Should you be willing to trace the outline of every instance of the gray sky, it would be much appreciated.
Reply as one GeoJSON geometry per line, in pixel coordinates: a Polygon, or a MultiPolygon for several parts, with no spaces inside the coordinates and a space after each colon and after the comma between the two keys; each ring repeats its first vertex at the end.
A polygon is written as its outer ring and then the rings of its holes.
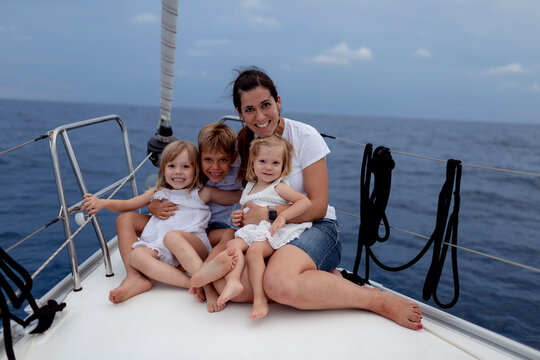
{"type": "MultiPolygon", "coordinates": [[[[540,0],[325,0],[180,0],[173,106],[205,107],[233,109],[226,86],[233,76],[232,69],[247,65],[259,65],[272,76],[282,97],[285,110],[300,112],[536,123],[540,125],[540,0]]],[[[51,100],[83,102],[159,105],[160,16],[161,0],[103,0],[85,1],[63,0],[1,0],[0,5],[0,98],[51,100]]]]}

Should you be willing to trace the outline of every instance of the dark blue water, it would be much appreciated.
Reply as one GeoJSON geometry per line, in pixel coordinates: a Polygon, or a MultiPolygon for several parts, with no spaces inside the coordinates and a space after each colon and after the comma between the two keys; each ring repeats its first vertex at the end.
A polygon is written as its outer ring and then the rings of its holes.
{"type": "MultiPolygon", "coordinates": [[[[540,173],[540,126],[325,115],[285,114],[290,117],[313,125],[321,132],[363,143],[388,146],[393,150],[444,159],[452,158],[475,164],[540,173]]],[[[459,245],[540,269],[540,178],[464,167],[462,178],[459,245]]],[[[540,274],[464,251],[459,249],[460,298],[458,303],[448,312],[540,350],[540,274]]],[[[57,216],[59,211],[47,140],[42,140],[0,157],[0,246],[7,248],[57,216]]],[[[121,116],[127,124],[134,163],[138,164],[146,155],[146,143],[156,130],[158,107],[58,103],[0,100],[0,151],[34,138],[62,124],[115,113],[121,116]]],[[[396,166],[393,172],[392,187],[387,213],[391,225],[430,236],[434,229],[438,194],[445,178],[445,164],[393,154],[396,166]]],[[[113,122],[70,132],[70,138],[78,158],[90,191],[95,191],[124,175],[127,168],[124,164],[118,126],[113,122]]],[[[359,175],[364,148],[335,140],[326,139],[332,151],[328,158],[331,204],[341,211],[359,214],[359,175]]],[[[32,273],[65,241],[62,226],[59,221],[9,253],[32,273]]],[[[422,288],[431,257],[431,252],[411,269],[396,273],[383,272],[372,263],[370,278],[416,299],[422,299],[422,288]]],[[[383,262],[395,266],[409,262],[425,244],[426,240],[392,230],[389,241],[374,245],[373,250],[383,262]]],[[[216,121],[228,111],[192,109],[173,109],[175,135],[194,142],[199,129],[207,123],[216,121]]],[[[33,293],[38,298],[69,272],[66,249],[36,278],[33,293]]],[[[355,257],[358,220],[339,214],[343,254],[342,267],[352,269],[355,257]]],[[[79,264],[97,249],[97,241],[91,228],[82,231],[75,244],[79,264]]],[[[70,204],[80,201],[80,196],[65,155],[61,151],[62,172],[70,204]]],[[[453,295],[450,261],[448,256],[437,294],[442,303],[449,302],[453,295]]],[[[107,239],[113,236],[115,215],[105,211],[100,214],[100,221],[107,239]]],[[[137,175],[139,190],[146,177],[156,169],[147,162],[137,175]]],[[[116,196],[123,198],[131,196],[127,187],[116,196]]]]}

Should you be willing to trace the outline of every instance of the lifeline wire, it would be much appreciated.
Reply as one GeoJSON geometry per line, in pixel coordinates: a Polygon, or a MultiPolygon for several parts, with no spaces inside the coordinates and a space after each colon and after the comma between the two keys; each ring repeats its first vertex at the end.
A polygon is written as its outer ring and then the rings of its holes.
{"type": "MultiPolygon", "coordinates": [[[[444,244],[466,251],[495,260],[526,269],[532,271],[540,273],[540,269],[527,265],[526,265],[509,260],[492,255],[472,249],[467,248],[462,246],[452,244],[447,242],[443,242],[444,244]]],[[[428,236],[390,225],[390,229],[391,228],[395,230],[422,238],[427,240],[431,239],[428,236]]],[[[336,212],[341,213],[348,216],[359,219],[361,218],[357,215],[336,209],[336,212]]]]}
{"type": "MultiPolygon", "coordinates": [[[[31,275],[33,280],[56,256],[86,225],[96,214],[93,214],[85,220],[85,221],[56,251],[31,275]]],[[[140,164],[136,167],[130,175],[125,178],[123,182],[119,184],[115,191],[114,190],[107,199],[109,199],[117,193],[120,189],[139,169],[143,165],[145,161],[149,159],[152,154],[153,153],[149,153],[146,158],[142,160],[140,164]]]]}
{"type": "Polygon", "coordinates": [[[43,139],[48,138],[48,134],[44,134],[32,140],[30,140],[26,142],[11,148],[5,150],[1,152],[0,151],[0,156],[17,149],[29,144],[43,139]]]}
{"type": "MultiPolygon", "coordinates": [[[[483,169],[488,170],[497,171],[516,174],[521,175],[525,175],[529,176],[540,177],[539,173],[530,172],[515,170],[492,167],[481,165],[471,164],[462,162],[461,165],[464,166],[483,169]]],[[[431,157],[413,154],[391,150],[391,153],[412,157],[434,161],[443,163],[447,163],[447,160],[431,157]]],[[[365,147],[368,144],[365,144],[358,142],[321,133],[320,133],[322,137],[326,137],[344,142],[365,147]]]]}

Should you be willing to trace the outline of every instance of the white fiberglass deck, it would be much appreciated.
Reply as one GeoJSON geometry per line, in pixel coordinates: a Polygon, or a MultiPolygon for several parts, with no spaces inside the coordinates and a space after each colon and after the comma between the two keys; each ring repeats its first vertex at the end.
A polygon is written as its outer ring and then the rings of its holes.
{"type": "Polygon", "coordinates": [[[302,311],[272,303],[267,317],[254,321],[249,319],[250,305],[230,303],[222,312],[208,314],[205,304],[200,304],[186,290],[158,284],[150,291],[116,305],[108,301],[108,292],[120,283],[125,274],[118,251],[113,251],[112,258],[115,277],[106,278],[102,265],[83,281],[83,291],[70,293],[65,300],[67,307],[57,317],[52,327],[44,334],[26,336],[14,346],[17,359],[33,360],[60,359],[297,359],[467,359],[475,358],[492,359],[509,358],[440,326],[426,313],[423,320],[424,329],[419,331],[405,329],[386,319],[366,311],[348,310],[324,311],[302,311]]]}

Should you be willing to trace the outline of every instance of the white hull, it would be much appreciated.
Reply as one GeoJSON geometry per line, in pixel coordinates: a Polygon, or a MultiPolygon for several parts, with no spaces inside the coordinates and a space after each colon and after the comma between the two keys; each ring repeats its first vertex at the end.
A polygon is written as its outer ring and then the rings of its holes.
{"type": "MultiPolygon", "coordinates": [[[[539,352],[428,306],[422,305],[424,330],[416,331],[408,330],[382,317],[367,311],[349,310],[317,311],[302,311],[278,304],[271,304],[269,316],[255,321],[249,319],[250,305],[230,303],[222,312],[208,314],[205,304],[200,304],[186,290],[158,284],[149,291],[117,305],[108,302],[108,292],[120,283],[125,274],[118,251],[114,248],[111,252],[115,276],[107,278],[98,253],[82,266],[83,290],[69,293],[64,300],[68,305],[57,317],[51,328],[43,334],[28,335],[19,340],[14,347],[17,358],[26,360],[69,359],[176,359],[329,359],[475,359],[540,358],[539,352]],[[490,342],[519,351],[521,355],[511,350],[494,348],[490,342]],[[84,272],[96,268],[85,278],[84,272]]],[[[52,290],[46,296],[58,297],[63,288],[71,286],[67,277],[64,284],[52,290]]]]}

